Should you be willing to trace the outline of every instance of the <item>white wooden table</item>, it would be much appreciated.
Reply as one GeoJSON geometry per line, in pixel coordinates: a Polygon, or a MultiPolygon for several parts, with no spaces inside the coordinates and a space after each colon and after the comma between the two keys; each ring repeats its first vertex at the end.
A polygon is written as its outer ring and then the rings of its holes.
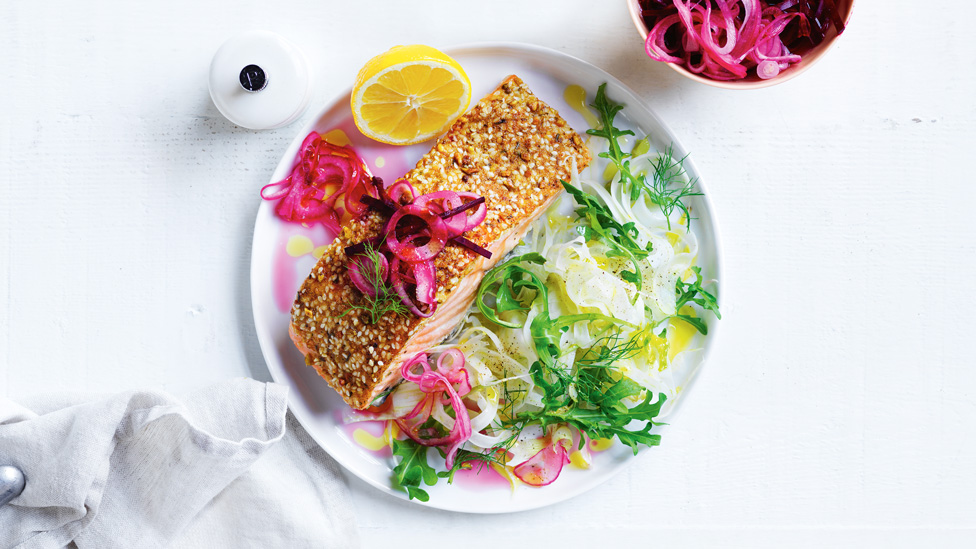
{"type": "Polygon", "coordinates": [[[976,317],[973,171],[976,79],[967,2],[859,1],[848,33],[822,62],[798,79],[763,91],[731,92],[698,85],[647,59],[623,1],[524,1],[196,1],[146,2],[53,0],[42,3],[11,1],[0,4],[0,397],[69,389],[110,392],[146,386],[179,394],[234,375],[270,380],[255,338],[249,298],[249,247],[259,191],[297,130],[324,103],[347,88],[365,60],[397,43],[425,43],[442,47],[475,41],[523,41],[554,48],[605,68],[641,94],[690,149],[709,189],[722,230],[726,270],[721,341],[664,443],[610,482],[575,500],[518,515],[476,516],[434,511],[395,500],[350,477],[365,547],[430,547],[432,543],[575,547],[612,541],[623,547],[724,545],[752,547],[970,545],[976,538],[976,365],[968,346],[976,317]],[[317,77],[311,110],[297,124],[259,133],[235,127],[219,116],[206,91],[209,58],[227,36],[256,27],[276,31],[303,47],[317,77]]]}

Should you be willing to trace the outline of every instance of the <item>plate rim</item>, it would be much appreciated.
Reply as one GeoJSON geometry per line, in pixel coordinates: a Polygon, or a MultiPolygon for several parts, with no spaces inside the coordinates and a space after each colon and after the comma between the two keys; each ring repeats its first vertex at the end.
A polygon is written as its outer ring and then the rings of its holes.
{"type": "MultiPolygon", "coordinates": [[[[330,451],[313,429],[307,428],[307,423],[315,419],[306,416],[304,411],[295,407],[289,398],[288,407],[315,443],[327,453],[348,473],[397,500],[446,511],[470,514],[501,514],[542,508],[572,499],[615,478],[649,452],[645,448],[616,467],[603,481],[585,482],[563,492],[562,497],[536,504],[524,505],[514,504],[506,509],[459,509],[453,506],[441,505],[433,498],[426,502],[408,498],[405,494],[368,476],[358,473],[356,469],[346,464],[344,459],[330,451]]],[[[540,45],[510,41],[479,41],[442,48],[447,55],[483,54],[491,50],[510,54],[525,53],[584,66],[587,70],[600,74],[604,79],[629,96],[627,104],[636,103],[647,112],[666,133],[675,147],[683,151],[687,151],[677,136],[659,115],[632,89],[607,71],[573,55],[540,45]]],[[[252,316],[261,353],[273,381],[292,389],[279,356],[271,353],[274,343],[264,324],[258,317],[255,304],[259,297],[255,283],[259,268],[255,251],[258,240],[258,225],[272,204],[262,200],[255,217],[251,242],[249,278],[252,316]]],[[[697,174],[701,196],[695,197],[705,206],[711,226],[715,259],[712,268],[718,288],[717,298],[720,307],[726,301],[723,297],[728,291],[728,282],[725,277],[724,258],[719,222],[710,195],[691,154],[685,160],[687,172],[697,174]]],[[[351,85],[330,98],[301,128],[283,152],[269,179],[269,183],[275,183],[275,174],[288,153],[297,148],[307,135],[329,111],[351,93],[351,85]]],[[[709,328],[708,343],[704,346],[701,362],[681,392],[685,395],[698,382],[718,342],[718,335],[724,331],[718,328],[720,322],[709,328]]],[[[683,408],[689,396],[683,396],[672,409],[668,417],[673,419],[683,408]]]]}

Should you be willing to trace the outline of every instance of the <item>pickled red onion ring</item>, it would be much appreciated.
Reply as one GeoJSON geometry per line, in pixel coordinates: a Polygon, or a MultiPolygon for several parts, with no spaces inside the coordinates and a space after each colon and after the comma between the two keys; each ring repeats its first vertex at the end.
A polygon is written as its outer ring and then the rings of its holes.
{"type": "Polygon", "coordinates": [[[414,277],[416,285],[417,300],[421,303],[430,306],[432,311],[436,308],[436,303],[435,299],[436,291],[436,270],[432,259],[412,264],[414,277]]]}
{"type": "Polygon", "coordinates": [[[448,237],[448,227],[443,220],[428,209],[413,204],[400,207],[391,217],[386,227],[386,243],[392,253],[404,261],[413,262],[425,261],[434,258],[446,245],[448,237]],[[397,224],[407,215],[418,219],[425,225],[424,229],[429,230],[429,241],[421,246],[416,246],[403,241],[397,233],[397,224]]]}
{"type": "Polygon", "coordinates": [[[410,204],[417,198],[418,194],[415,188],[406,180],[399,180],[390,187],[386,192],[391,201],[396,204],[401,205],[410,204]]]}
{"type": "Polygon", "coordinates": [[[367,205],[364,201],[365,197],[376,198],[376,190],[368,178],[358,178],[356,182],[346,191],[344,199],[344,205],[351,214],[357,217],[361,216],[367,210],[367,205]]]}
{"type": "Polygon", "coordinates": [[[396,294],[412,314],[423,318],[430,317],[436,309],[437,303],[434,298],[436,291],[435,269],[432,260],[413,262],[402,261],[399,257],[395,256],[390,265],[390,282],[396,294]],[[416,284],[415,296],[411,297],[406,286],[411,281],[416,284]],[[418,304],[427,305],[427,311],[422,311],[418,304]]]}
{"type": "MultiPolygon", "coordinates": [[[[388,189],[383,189],[381,180],[370,176],[354,186],[350,195],[359,205],[355,211],[359,214],[370,209],[390,216],[381,235],[345,248],[346,255],[353,258],[365,253],[367,245],[374,247],[389,264],[382,267],[383,281],[388,282],[401,302],[416,316],[430,317],[436,309],[436,270],[433,260],[450,241],[490,259],[492,253],[460,235],[481,224],[487,217],[486,199],[473,193],[442,190],[422,195],[406,180],[399,180],[388,189]],[[384,253],[393,255],[391,261],[384,253]]],[[[354,265],[349,270],[352,284],[369,297],[376,297],[377,291],[371,288],[366,289],[368,280],[362,273],[363,269],[375,267],[371,264],[354,265]]],[[[302,165],[302,169],[314,167],[302,165]]]]}
{"type": "Polygon", "coordinates": [[[358,154],[351,147],[333,145],[325,140],[316,132],[310,132],[299,148],[295,165],[287,178],[264,186],[261,190],[261,196],[266,200],[278,202],[275,208],[276,215],[285,221],[304,223],[321,223],[334,232],[339,232],[339,223],[345,212],[358,216],[366,209],[361,200],[364,195],[377,194],[372,176],[358,154]],[[343,206],[336,206],[339,198],[343,198],[343,206]]]}
{"type": "Polygon", "coordinates": [[[487,210],[486,199],[483,197],[471,192],[459,192],[458,195],[463,199],[472,199],[456,210],[456,214],[467,211],[471,208],[476,208],[475,211],[466,215],[464,228],[462,232],[465,232],[474,228],[481,224],[485,219],[487,215],[487,210]]]}
{"type": "MultiPolygon", "coordinates": [[[[674,55],[680,51],[677,46],[669,47],[665,40],[665,36],[672,27],[682,24],[681,18],[675,13],[664,18],[660,19],[650,31],[645,43],[645,51],[648,56],[658,61],[669,63],[681,63],[684,58],[674,55]]],[[[685,45],[685,49],[690,50],[698,44],[694,42],[685,45]]],[[[693,41],[693,35],[689,34],[686,38],[693,41]]]]}
{"type": "MultiPolygon", "coordinates": [[[[428,209],[431,212],[440,216],[461,206],[462,200],[458,193],[451,191],[437,191],[417,197],[413,203],[415,206],[428,209]]],[[[465,229],[466,219],[458,215],[453,215],[446,217],[440,217],[444,220],[449,232],[449,236],[453,236],[461,234],[465,229]]]]}
{"type": "Polygon", "coordinates": [[[457,348],[446,349],[439,357],[436,364],[437,370],[447,377],[451,382],[459,385],[458,392],[462,397],[472,390],[467,371],[464,369],[465,359],[463,352],[457,348]],[[452,360],[449,364],[445,363],[445,359],[452,360]]]}
{"type": "Polygon", "coordinates": [[[438,358],[436,369],[431,370],[426,353],[419,353],[401,366],[401,374],[404,379],[417,384],[425,396],[409,413],[395,420],[403,432],[414,441],[423,446],[447,446],[446,455],[446,467],[452,468],[457,452],[463,443],[471,437],[472,431],[469,414],[461,399],[471,388],[467,373],[464,367],[464,357],[460,350],[452,349],[450,368],[443,364],[443,355],[438,358]],[[439,437],[424,437],[421,428],[438,405],[450,405],[454,412],[454,423],[448,435],[439,437]],[[455,390],[455,384],[460,386],[455,390]],[[414,370],[419,366],[419,371],[414,370]]]}

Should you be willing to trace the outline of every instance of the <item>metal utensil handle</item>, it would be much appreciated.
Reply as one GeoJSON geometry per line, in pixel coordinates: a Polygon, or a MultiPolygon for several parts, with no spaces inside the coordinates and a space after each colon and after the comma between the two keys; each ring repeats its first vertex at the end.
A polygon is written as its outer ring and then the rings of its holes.
{"type": "Polygon", "coordinates": [[[26,482],[25,478],[21,470],[16,467],[4,465],[0,467],[0,506],[3,506],[21,494],[25,488],[26,482]]]}

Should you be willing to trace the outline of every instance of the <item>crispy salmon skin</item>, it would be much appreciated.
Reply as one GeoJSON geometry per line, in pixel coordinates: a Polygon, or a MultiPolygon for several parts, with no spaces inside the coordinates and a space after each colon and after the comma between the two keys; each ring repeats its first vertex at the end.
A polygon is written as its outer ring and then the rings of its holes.
{"type": "Polygon", "coordinates": [[[354,306],[365,304],[365,299],[349,280],[345,248],[381,234],[387,217],[372,212],[348,224],[328,247],[300,289],[292,310],[291,337],[307,361],[352,408],[364,409],[379,395],[400,380],[400,367],[404,361],[442,341],[464,317],[473,302],[483,275],[517,244],[534,220],[540,216],[562,191],[560,180],[570,180],[572,169],[581,170],[590,163],[590,155],[580,136],[550,107],[533,95],[522,80],[513,75],[456,121],[448,131],[404,178],[412,183],[420,195],[440,190],[473,192],[486,198],[487,212],[486,221],[463,235],[492,253],[490,260],[460,246],[450,245],[435,258],[438,306],[432,317],[424,318],[390,312],[371,325],[369,313],[354,306]]]}

